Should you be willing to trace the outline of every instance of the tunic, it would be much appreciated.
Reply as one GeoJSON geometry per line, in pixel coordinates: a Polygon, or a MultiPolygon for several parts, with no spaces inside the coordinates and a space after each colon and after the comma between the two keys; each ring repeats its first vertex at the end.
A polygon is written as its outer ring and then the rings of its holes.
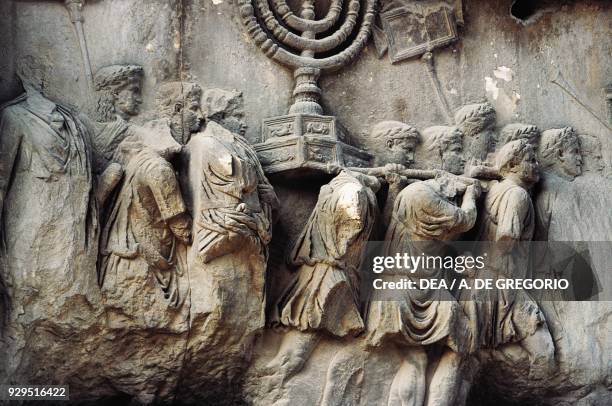
{"type": "MultiPolygon", "coordinates": [[[[407,345],[426,345],[441,343],[456,351],[462,351],[466,339],[463,327],[465,319],[460,306],[448,290],[441,289],[407,289],[402,291],[392,300],[384,300],[382,291],[374,291],[369,303],[367,314],[367,340],[370,346],[380,346],[387,338],[407,345]]],[[[475,221],[475,213],[466,212],[456,205],[450,193],[439,184],[437,180],[430,180],[411,184],[400,192],[395,202],[392,217],[385,238],[385,256],[393,256],[398,253],[413,256],[444,256],[443,245],[436,241],[446,241],[455,239],[457,235],[470,229],[475,221]]],[[[385,270],[381,275],[382,281],[392,281],[404,276],[418,283],[419,278],[443,279],[445,270],[421,267],[411,274],[409,270],[399,269],[385,270]]]]}
{"type": "MultiPolygon", "coordinates": [[[[507,277],[522,278],[526,276],[529,263],[529,247],[523,242],[531,240],[534,230],[534,209],[529,192],[507,179],[492,185],[486,197],[477,241],[497,242],[487,246],[488,259],[485,263],[486,267],[478,272],[474,277],[500,279],[507,277]],[[499,244],[500,241],[515,243],[509,251],[499,244]]],[[[538,326],[544,322],[544,318],[535,301],[523,290],[482,289],[476,290],[462,290],[461,302],[468,317],[473,335],[471,350],[475,351],[479,348],[495,348],[505,343],[517,342],[534,333],[538,326]]],[[[485,254],[477,251],[475,255],[485,254]]]]}
{"type": "Polygon", "coordinates": [[[360,179],[361,175],[343,171],[328,185],[322,187],[317,203],[311,216],[292,250],[290,261],[294,266],[298,266],[297,277],[280,299],[278,306],[280,323],[303,331],[322,330],[339,337],[358,334],[363,331],[364,325],[359,309],[359,278],[358,269],[363,258],[364,246],[370,235],[377,210],[375,193],[370,188],[364,185],[360,179]]]}

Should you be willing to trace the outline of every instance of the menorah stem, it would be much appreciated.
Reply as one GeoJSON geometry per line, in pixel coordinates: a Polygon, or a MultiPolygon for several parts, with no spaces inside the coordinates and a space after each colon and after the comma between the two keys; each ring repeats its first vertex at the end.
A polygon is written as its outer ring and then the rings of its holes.
{"type": "Polygon", "coordinates": [[[323,112],[321,105],[319,103],[321,93],[321,89],[318,87],[317,82],[320,75],[320,69],[309,67],[301,67],[294,70],[295,88],[293,92],[294,102],[289,111],[290,114],[296,113],[303,114],[314,114],[321,115],[323,112]]]}
{"type": "MultiPolygon", "coordinates": [[[[316,114],[321,115],[323,111],[319,103],[321,91],[317,83],[320,73],[320,69],[307,67],[299,67],[294,72],[295,86],[293,94],[294,102],[290,108],[288,113],[311,114],[316,114]]],[[[305,0],[302,5],[301,17],[306,20],[315,20],[314,0],[305,0]]],[[[315,39],[315,31],[307,30],[300,35],[304,38],[315,39]]],[[[304,49],[300,55],[304,57],[314,57],[314,51],[309,49],[304,49]]]]}

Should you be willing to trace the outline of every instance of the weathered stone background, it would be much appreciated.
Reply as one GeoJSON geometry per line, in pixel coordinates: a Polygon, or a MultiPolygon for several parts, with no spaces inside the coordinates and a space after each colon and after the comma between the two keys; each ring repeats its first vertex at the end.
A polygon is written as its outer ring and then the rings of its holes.
{"type": "MultiPolygon", "coordinates": [[[[572,125],[580,132],[600,136],[604,145],[604,158],[608,164],[612,161],[612,142],[601,124],[551,81],[559,71],[583,103],[591,107],[605,122],[607,112],[602,89],[608,84],[612,69],[609,63],[610,38],[609,29],[611,6],[606,0],[560,1],[551,6],[542,5],[525,24],[511,17],[509,0],[464,0],[465,25],[458,43],[435,53],[439,78],[452,108],[487,98],[497,107],[499,125],[512,121],[532,123],[544,128],[560,125],[572,125]],[[510,68],[514,74],[510,82],[494,77],[494,70],[502,66],[510,68]],[[495,82],[499,92],[486,91],[487,76],[495,82]]],[[[233,2],[224,0],[100,0],[91,2],[84,8],[85,28],[93,70],[114,63],[136,63],[145,66],[145,110],[157,83],[166,79],[177,78],[181,67],[185,78],[195,79],[205,87],[234,88],[243,91],[249,127],[248,139],[258,140],[261,119],[284,114],[289,107],[292,88],[292,75],[288,70],[270,61],[251,43],[240,22],[233,2]]],[[[422,64],[418,59],[391,64],[386,56],[378,60],[371,42],[350,67],[323,76],[321,83],[325,111],[338,117],[351,133],[356,144],[367,146],[367,136],[373,124],[383,119],[400,119],[421,128],[445,122],[422,64]]],[[[78,43],[67,12],[61,2],[9,0],[1,3],[0,101],[5,101],[20,92],[13,76],[14,67],[23,56],[35,55],[48,63],[46,90],[50,97],[78,106],[85,105],[86,92],[78,43]]]]}
{"type": "MultiPolygon", "coordinates": [[[[610,21],[612,17],[612,4],[605,0],[542,2],[535,15],[523,23],[510,16],[510,0],[464,0],[465,25],[460,31],[460,42],[435,52],[437,71],[446,96],[453,109],[467,103],[488,99],[497,109],[499,126],[512,122],[533,123],[542,129],[572,125],[579,133],[597,136],[602,144],[603,159],[609,170],[612,165],[612,139],[610,130],[551,81],[555,78],[563,83],[603,121],[609,123],[603,90],[612,80],[610,21]],[[509,81],[496,77],[494,71],[505,66],[514,73],[509,81]]],[[[262,118],[285,114],[290,104],[293,81],[291,72],[267,59],[251,42],[238,17],[235,3],[225,0],[99,0],[88,2],[84,10],[84,24],[93,70],[115,63],[136,63],[145,68],[144,110],[151,110],[156,85],[166,80],[182,79],[198,82],[205,88],[237,89],[243,92],[249,128],[247,138],[254,142],[258,140],[262,118]]],[[[353,143],[368,148],[368,134],[373,124],[386,119],[405,121],[420,129],[445,122],[423,65],[418,59],[391,64],[388,58],[378,59],[371,42],[353,64],[335,73],[325,74],[320,82],[325,112],[338,118],[349,131],[353,143]]],[[[45,93],[49,98],[86,109],[88,92],[76,35],[61,1],[5,0],[0,2],[0,104],[21,93],[14,75],[23,58],[34,57],[44,62],[45,93]]],[[[567,303],[564,308],[570,331],[574,321],[583,321],[576,329],[581,331],[564,348],[581,348],[566,359],[566,371],[578,371],[574,377],[560,376],[554,394],[574,388],[582,390],[577,398],[607,391],[610,386],[610,313],[608,304],[590,303],[571,308],[567,303]]],[[[271,250],[271,269],[283,261],[282,252],[300,230],[316,201],[319,185],[274,185],[282,204],[271,250]]],[[[288,277],[283,271],[268,275],[272,297],[288,277]]],[[[328,342],[318,353],[324,358],[338,348],[328,342]]],[[[598,234],[592,239],[604,239],[606,235],[598,234]]]]}

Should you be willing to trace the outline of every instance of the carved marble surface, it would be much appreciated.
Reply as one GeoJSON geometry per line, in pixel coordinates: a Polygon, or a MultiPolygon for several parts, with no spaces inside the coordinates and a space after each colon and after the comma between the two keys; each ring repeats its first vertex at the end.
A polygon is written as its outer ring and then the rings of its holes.
{"type": "MultiPolygon", "coordinates": [[[[0,7],[0,384],[68,384],[73,404],[428,405],[532,404],[594,406],[612,404],[612,364],[610,252],[601,248],[612,242],[612,130],[610,122],[610,4],[602,0],[584,0],[561,5],[538,1],[532,15],[517,21],[518,2],[473,0],[217,1],[194,0],[143,2],[132,0],[6,1],[0,7]],[[560,242],[585,252],[599,296],[578,302],[532,295],[526,291],[417,289],[388,301],[365,289],[362,266],[373,241],[383,242],[381,255],[410,252],[440,255],[453,241],[499,241],[491,268],[465,277],[468,285],[483,277],[507,278],[558,272],[545,261],[526,262],[528,242],[560,242]]],[[[550,243],[545,255],[560,261],[566,253],[550,243]]],[[[443,276],[424,267],[408,278],[443,276]]],[[[382,279],[393,281],[403,273],[388,271],[382,279]]]]}

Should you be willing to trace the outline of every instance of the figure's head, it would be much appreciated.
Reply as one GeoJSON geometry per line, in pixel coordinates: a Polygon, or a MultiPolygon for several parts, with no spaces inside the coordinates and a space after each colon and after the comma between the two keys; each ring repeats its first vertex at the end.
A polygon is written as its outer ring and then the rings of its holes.
{"type": "Polygon", "coordinates": [[[543,132],[542,135],[539,148],[539,155],[540,161],[545,168],[551,168],[561,175],[573,178],[581,174],[583,161],[581,151],[580,139],[572,127],[566,127],[559,129],[550,129],[543,132]]]}
{"type": "Polygon", "coordinates": [[[540,131],[537,126],[528,124],[518,123],[512,123],[512,124],[505,125],[501,131],[501,139],[504,144],[521,139],[525,140],[535,149],[538,143],[538,139],[540,135],[540,131]]]}
{"type": "Polygon", "coordinates": [[[244,119],[244,106],[242,93],[236,90],[230,91],[215,88],[213,89],[207,89],[204,93],[202,100],[202,107],[206,120],[214,121],[230,131],[244,136],[248,127],[244,119]]]}
{"type": "Polygon", "coordinates": [[[598,137],[590,134],[580,134],[579,137],[581,150],[583,158],[583,171],[586,172],[601,173],[605,168],[602,153],[602,145],[598,137]]]}
{"type": "Polygon", "coordinates": [[[512,141],[504,145],[498,152],[496,158],[496,165],[501,176],[504,178],[515,175],[518,179],[526,184],[535,184],[539,179],[539,166],[533,146],[524,139],[512,141]]]}
{"type": "Polygon", "coordinates": [[[487,102],[481,103],[465,105],[456,112],[455,117],[455,123],[458,129],[465,135],[470,157],[477,161],[485,161],[489,152],[493,151],[495,142],[494,131],[496,120],[496,112],[492,105],[487,102]]]}
{"type": "Polygon", "coordinates": [[[377,124],[372,128],[371,137],[375,145],[374,152],[376,161],[375,165],[384,165],[388,163],[394,163],[409,166],[414,162],[414,155],[416,147],[420,141],[420,136],[416,128],[404,123],[396,121],[384,121],[377,124]]]}
{"type": "Polygon", "coordinates": [[[24,87],[29,86],[38,91],[42,91],[45,86],[49,76],[50,64],[45,62],[42,58],[31,55],[27,55],[19,59],[16,64],[16,73],[24,87]]]}
{"type": "Polygon", "coordinates": [[[456,127],[440,126],[426,128],[423,132],[424,141],[426,150],[430,152],[431,159],[437,161],[436,169],[441,169],[457,175],[462,174],[465,168],[465,159],[463,153],[463,135],[456,127]]]}
{"type": "Polygon", "coordinates": [[[170,124],[173,136],[179,142],[183,143],[187,142],[191,133],[197,132],[200,128],[204,119],[201,107],[202,89],[198,84],[186,82],[170,82],[160,85],[156,99],[157,107],[162,115],[170,120],[170,124]]]}
{"type": "Polygon", "coordinates": [[[470,104],[462,107],[455,113],[455,123],[458,129],[467,137],[474,137],[480,133],[493,130],[496,122],[496,111],[490,103],[486,102],[484,103],[470,104]]]}
{"type": "Polygon", "coordinates": [[[94,80],[96,90],[98,93],[98,103],[97,107],[100,121],[111,121],[118,116],[126,120],[139,113],[139,107],[142,102],[141,92],[143,73],[143,67],[136,65],[112,65],[100,69],[96,74],[94,80]]]}

